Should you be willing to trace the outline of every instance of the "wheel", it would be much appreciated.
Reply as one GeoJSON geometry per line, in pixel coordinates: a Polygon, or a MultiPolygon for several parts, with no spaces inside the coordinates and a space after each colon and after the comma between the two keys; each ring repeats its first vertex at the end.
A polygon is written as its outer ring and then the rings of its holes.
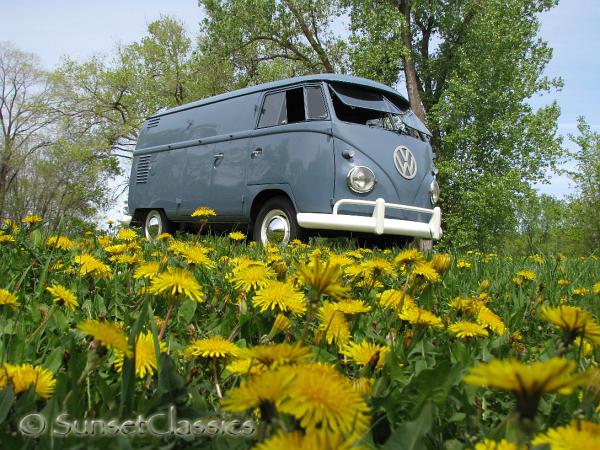
{"type": "Polygon", "coordinates": [[[259,211],[253,225],[253,237],[256,242],[264,245],[268,243],[276,245],[286,245],[292,240],[301,238],[301,229],[298,224],[296,218],[296,212],[291,202],[286,197],[273,197],[264,204],[259,211]]]}
{"type": "Polygon", "coordinates": [[[162,210],[151,210],[146,213],[144,221],[144,234],[147,239],[152,240],[156,239],[161,233],[168,233],[172,232],[172,224],[167,218],[162,210]]]}

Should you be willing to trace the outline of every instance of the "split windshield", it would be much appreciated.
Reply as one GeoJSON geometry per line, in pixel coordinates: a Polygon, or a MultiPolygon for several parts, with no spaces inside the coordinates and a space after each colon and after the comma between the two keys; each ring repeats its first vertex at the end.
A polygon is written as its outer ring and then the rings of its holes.
{"type": "Polygon", "coordinates": [[[402,134],[409,135],[424,141],[429,141],[430,132],[406,105],[396,103],[379,91],[362,89],[338,84],[330,85],[335,111],[338,118],[343,121],[365,125],[371,127],[381,128],[402,134]]]}

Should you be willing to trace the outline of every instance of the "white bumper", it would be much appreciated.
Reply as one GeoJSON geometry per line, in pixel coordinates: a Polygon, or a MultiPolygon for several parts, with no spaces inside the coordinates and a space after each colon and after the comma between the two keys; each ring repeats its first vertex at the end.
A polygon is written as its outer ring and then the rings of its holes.
{"type": "Polygon", "coordinates": [[[441,220],[441,209],[437,207],[430,209],[398,204],[386,203],[384,199],[380,198],[374,201],[347,199],[341,199],[335,203],[332,214],[316,213],[297,213],[297,222],[303,228],[373,233],[379,235],[386,234],[407,236],[438,240],[442,237],[441,220]],[[386,208],[429,214],[431,218],[428,223],[404,220],[384,218],[386,208]],[[374,207],[372,217],[342,214],[338,214],[338,210],[341,204],[365,205],[374,207]]]}
{"type": "Polygon", "coordinates": [[[132,220],[132,216],[128,214],[127,202],[125,202],[121,207],[119,211],[120,211],[119,223],[123,226],[129,226],[132,220]]]}

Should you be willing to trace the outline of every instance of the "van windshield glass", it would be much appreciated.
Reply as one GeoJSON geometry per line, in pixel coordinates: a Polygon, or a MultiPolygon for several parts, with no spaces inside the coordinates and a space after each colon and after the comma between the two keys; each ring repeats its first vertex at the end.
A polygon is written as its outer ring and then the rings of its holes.
{"type": "Polygon", "coordinates": [[[331,86],[334,108],[337,116],[340,120],[385,129],[403,134],[407,134],[422,140],[427,140],[429,133],[425,127],[407,107],[403,109],[398,105],[389,100],[383,93],[375,91],[337,85],[331,86]]]}

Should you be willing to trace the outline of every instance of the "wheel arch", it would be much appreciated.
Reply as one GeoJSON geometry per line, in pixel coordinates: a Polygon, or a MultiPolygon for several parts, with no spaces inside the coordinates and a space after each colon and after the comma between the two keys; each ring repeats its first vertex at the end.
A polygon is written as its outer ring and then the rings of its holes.
{"type": "Polygon", "coordinates": [[[284,197],[289,200],[292,205],[296,211],[299,211],[292,196],[290,192],[281,188],[269,188],[261,191],[256,194],[253,199],[250,209],[250,226],[252,227],[257,217],[262,205],[270,199],[278,196],[284,197]]]}

